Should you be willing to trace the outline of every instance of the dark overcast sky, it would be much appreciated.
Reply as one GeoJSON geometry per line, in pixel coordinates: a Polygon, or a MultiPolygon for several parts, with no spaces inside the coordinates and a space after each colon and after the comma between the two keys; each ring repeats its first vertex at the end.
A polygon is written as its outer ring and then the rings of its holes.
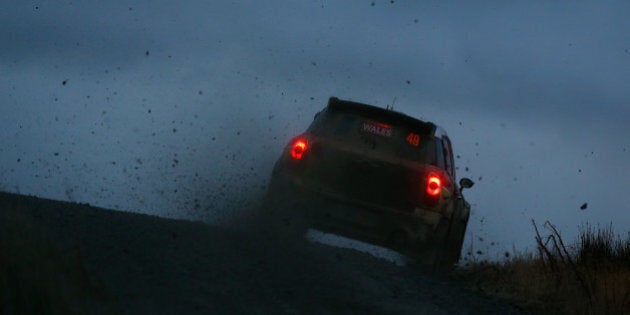
{"type": "MultiPolygon", "coordinates": [[[[488,249],[491,253],[532,244],[531,219],[552,221],[572,236],[583,221],[629,227],[630,139],[630,3],[626,1],[555,2],[541,1],[470,3],[466,1],[374,1],[144,1],[16,2],[4,5],[0,15],[0,187],[4,190],[167,216],[211,220],[230,215],[225,207],[239,209],[260,197],[273,163],[287,139],[303,130],[330,95],[383,106],[394,105],[397,110],[443,125],[454,141],[460,177],[469,176],[478,184],[466,194],[474,207],[468,244],[478,236],[500,244],[488,249]],[[586,201],[589,209],[578,209],[586,201]]],[[[491,245],[475,243],[476,248],[484,249],[491,245]]]]}

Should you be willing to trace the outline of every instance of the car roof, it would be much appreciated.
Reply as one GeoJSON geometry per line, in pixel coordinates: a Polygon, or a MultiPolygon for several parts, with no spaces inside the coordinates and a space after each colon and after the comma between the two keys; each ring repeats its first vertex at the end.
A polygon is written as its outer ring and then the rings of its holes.
{"type": "Polygon", "coordinates": [[[336,97],[330,97],[327,108],[331,111],[338,111],[365,116],[373,119],[377,119],[382,122],[398,124],[401,124],[410,129],[415,130],[422,134],[428,134],[432,136],[446,136],[446,132],[440,127],[431,122],[426,122],[391,109],[387,109],[367,104],[346,100],[342,100],[336,97]]]}

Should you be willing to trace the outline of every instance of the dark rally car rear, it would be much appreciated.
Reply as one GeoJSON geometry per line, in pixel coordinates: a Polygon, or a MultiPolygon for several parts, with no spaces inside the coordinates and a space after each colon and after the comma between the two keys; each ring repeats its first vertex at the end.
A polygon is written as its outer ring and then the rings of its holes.
{"type": "Polygon", "coordinates": [[[433,140],[436,126],[387,109],[331,98],[327,107],[319,113],[307,131],[291,140],[274,167],[269,195],[283,205],[285,218],[299,223],[300,227],[313,227],[386,246],[408,254],[415,254],[427,245],[433,237],[442,237],[439,225],[453,212],[454,179],[443,170],[443,163],[436,152],[442,149],[441,144],[433,140]]]}

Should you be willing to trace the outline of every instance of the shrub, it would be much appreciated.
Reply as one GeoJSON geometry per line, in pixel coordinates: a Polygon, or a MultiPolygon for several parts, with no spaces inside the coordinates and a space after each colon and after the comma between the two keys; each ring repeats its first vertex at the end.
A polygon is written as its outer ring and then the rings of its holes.
{"type": "Polygon", "coordinates": [[[536,254],[517,254],[512,258],[503,262],[477,262],[459,271],[463,278],[476,289],[487,294],[514,301],[519,305],[544,313],[555,314],[559,313],[582,314],[630,314],[630,237],[622,238],[614,234],[611,226],[604,228],[594,228],[588,225],[581,228],[579,242],[571,246],[567,246],[556,227],[548,221],[542,225],[548,233],[542,236],[536,223],[532,221],[535,233],[536,247],[536,254]]]}

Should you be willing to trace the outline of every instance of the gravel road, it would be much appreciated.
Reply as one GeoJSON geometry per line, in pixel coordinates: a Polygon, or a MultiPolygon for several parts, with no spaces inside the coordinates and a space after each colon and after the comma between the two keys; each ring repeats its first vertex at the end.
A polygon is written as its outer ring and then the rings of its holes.
{"type": "Polygon", "coordinates": [[[167,219],[139,214],[102,209],[83,205],[0,193],[0,198],[15,198],[19,204],[26,205],[28,212],[65,246],[78,246],[87,271],[96,277],[115,298],[121,309],[128,314],[399,314],[514,314],[523,312],[510,304],[477,295],[449,277],[430,275],[409,267],[403,267],[361,252],[310,242],[267,238],[257,232],[247,233],[229,228],[188,221],[167,219]]]}

